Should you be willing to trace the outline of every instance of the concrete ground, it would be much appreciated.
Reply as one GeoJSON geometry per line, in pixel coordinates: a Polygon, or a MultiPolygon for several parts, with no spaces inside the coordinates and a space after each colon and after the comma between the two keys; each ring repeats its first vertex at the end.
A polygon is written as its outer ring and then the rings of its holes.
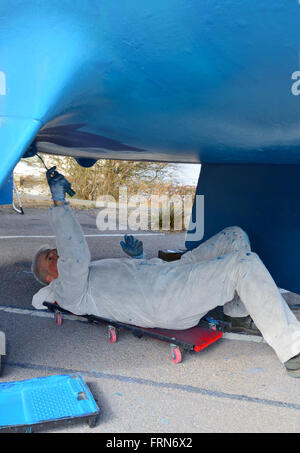
{"type": "MultiPolygon", "coordinates": [[[[255,337],[228,336],[200,353],[185,353],[182,363],[176,365],[170,360],[168,344],[148,338],[137,339],[128,332],[121,331],[116,344],[109,343],[105,327],[89,324],[80,320],[66,319],[61,327],[56,326],[52,316],[46,312],[43,316],[31,306],[32,295],[41,288],[30,272],[31,258],[35,249],[45,242],[55,247],[55,238],[33,237],[54,235],[48,223],[47,211],[42,209],[26,209],[24,217],[8,208],[0,208],[0,329],[6,333],[7,350],[0,382],[15,381],[57,374],[80,373],[90,388],[102,412],[97,425],[92,431],[86,424],[56,428],[49,432],[144,433],[197,433],[252,432],[256,433],[275,432],[300,432],[300,380],[290,378],[270,347],[259,338],[255,337]]],[[[148,257],[157,256],[158,249],[175,248],[184,248],[184,233],[169,233],[143,236],[145,250],[148,257]]],[[[92,237],[87,238],[93,259],[124,256],[119,244],[120,236],[92,237]]],[[[95,223],[97,210],[77,211],[78,218],[86,235],[100,234],[95,223]]],[[[288,294],[284,295],[290,303],[299,303],[299,296],[288,294]]]]}

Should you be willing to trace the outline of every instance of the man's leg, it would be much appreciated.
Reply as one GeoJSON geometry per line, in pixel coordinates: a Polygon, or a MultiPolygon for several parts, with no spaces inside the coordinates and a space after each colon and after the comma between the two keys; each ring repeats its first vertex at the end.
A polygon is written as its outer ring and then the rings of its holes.
{"type": "Polygon", "coordinates": [[[194,249],[186,253],[181,257],[181,261],[192,262],[196,263],[197,262],[216,258],[219,256],[223,256],[229,253],[240,251],[250,251],[251,249],[248,236],[239,226],[233,226],[224,229],[204,242],[194,249]]]}
{"type": "Polygon", "coordinates": [[[260,259],[255,253],[247,252],[242,252],[237,254],[237,262],[227,277],[235,279],[235,289],[242,301],[246,309],[267,342],[275,351],[281,361],[285,362],[300,353],[300,323],[289,308],[268,271],[260,259]]]}
{"type": "MultiPolygon", "coordinates": [[[[247,233],[237,226],[232,226],[224,229],[201,244],[196,248],[188,252],[181,257],[181,262],[197,262],[220,257],[233,252],[242,251],[251,251],[250,242],[247,233]]],[[[248,312],[243,303],[236,293],[233,300],[224,305],[224,314],[233,317],[244,317],[248,316],[248,312]]]]}

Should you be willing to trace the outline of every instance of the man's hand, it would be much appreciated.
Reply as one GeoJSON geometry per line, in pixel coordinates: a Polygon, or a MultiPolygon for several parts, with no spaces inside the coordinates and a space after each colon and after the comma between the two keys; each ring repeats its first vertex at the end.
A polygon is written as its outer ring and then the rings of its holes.
{"type": "Polygon", "coordinates": [[[133,258],[142,258],[143,256],[143,242],[135,238],[131,235],[125,235],[124,238],[125,242],[121,240],[120,244],[122,248],[125,253],[133,258]]]}
{"type": "Polygon", "coordinates": [[[65,200],[65,193],[69,191],[71,189],[71,185],[62,174],[58,173],[56,170],[56,166],[54,166],[47,171],[46,174],[47,179],[51,193],[53,201],[56,202],[64,202],[65,200]]]}

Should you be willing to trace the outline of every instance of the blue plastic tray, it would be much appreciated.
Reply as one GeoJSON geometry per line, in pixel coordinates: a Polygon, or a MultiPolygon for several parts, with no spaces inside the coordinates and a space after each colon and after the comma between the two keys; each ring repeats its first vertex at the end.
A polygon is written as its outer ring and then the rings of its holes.
{"type": "Polygon", "coordinates": [[[58,375],[15,382],[8,382],[0,383],[0,431],[12,431],[19,432],[33,431],[39,428],[43,428],[47,425],[53,426],[61,422],[66,422],[71,423],[83,419],[87,421],[91,427],[95,425],[99,413],[99,409],[90,391],[79,374],[73,374],[69,375],[58,375]]]}

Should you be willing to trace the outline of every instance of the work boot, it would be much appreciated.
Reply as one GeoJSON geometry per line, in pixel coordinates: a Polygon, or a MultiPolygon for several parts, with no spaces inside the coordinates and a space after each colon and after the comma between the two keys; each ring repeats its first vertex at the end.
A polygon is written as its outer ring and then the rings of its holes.
{"type": "Polygon", "coordinates": [[[256,335],[261,336],[261,332],[259,330],[256,326],[249,314],[247,317],[231,317],[227,315],[224,314],[224,320],[226,323],[225,330],[226,332],[243,333],[247,333],[251,335],[256,335]]]}
{"type": "Polygon", "coordinates": [[[286,362],[284,364],[286,368],[288,375],[292,377],[299,378],[300,376],[300,354],[298,354],[290,359],[286,362]]]}

